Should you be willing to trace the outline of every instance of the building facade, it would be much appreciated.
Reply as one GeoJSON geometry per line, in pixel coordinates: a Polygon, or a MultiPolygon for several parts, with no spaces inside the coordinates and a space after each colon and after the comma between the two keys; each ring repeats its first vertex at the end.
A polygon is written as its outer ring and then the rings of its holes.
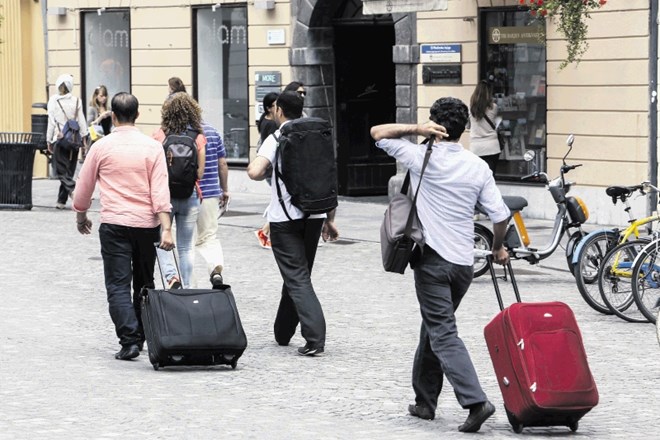
{"type": "MultiPolygon", "coordinates": [[[[77,94],[87,103],[97,85],[107,85],[110,95],[124,89],[136,95],[141,102],[140,128],[150,135],[160,124],[160,109],[168,93],[167,78],[179,76],[204,109],[204,118],[223,133],[231,166],[244,166],[255,153],[258,136],[256,127],[262,95],[296,80],[304,83],[308,93],[304,104],[307,115],[328,118],[334,126],[341,195],[384,195],[398,185],[397,164],[377,150],[369,136],[370,126],[385,122],[422,122],[428,119],[429,108],[439,96],[455,96],[467,102],[480,79],[492,83],[502,115],[507,141],[498,165],[497,179],[504,194],[523,195],[531,201],[526,213],[535,218],[554,218],[555,208],[543,185],[519,183],[535,166],[555,178],[567,149],[565,140],[570,133],[577,137],[567,162],[584,164],[567,177],[579,183],[572,191],[586,200],[595,223],[619,223],[626,220],[622,209],[613,208],[603,189],[611,184],[630,185],[657,178],[657,130],[651,129],[658,116],[650,110],[650,83],[657,91],[657,75],[652,82],[649,75],[659,59],[650,57],[657,21],[651,18],[651,0],[610,1],[589,19],[589,49],[579,64],[558,69],[565,56],[565,44],[552,23],[538,23],[517,0],[448,0],[446,10],[366,15],[360,0],[263,0],[214,2],[194,0],[130,1],[50,0],[46,9],[47,40],[45,84],[52,95],[56,76],[66,72],[74,74],[77,94]],[[536,158],[532,163],[522,160],[526,150],[535,150],[536,158]]],[[[642,215],[650,204],[639,198],[633,202],[636,215],[642,215]]],[[[9,0],[11,4],[35,10],[37,2],[9,0]]],[[[34,75],[27,89],[46,89],[34,75]]],[[[23,105],[22,123],[29,121],[29,106],[23,105]]],[[[461,140],[469,148],[468,133],[461,140]]]]}

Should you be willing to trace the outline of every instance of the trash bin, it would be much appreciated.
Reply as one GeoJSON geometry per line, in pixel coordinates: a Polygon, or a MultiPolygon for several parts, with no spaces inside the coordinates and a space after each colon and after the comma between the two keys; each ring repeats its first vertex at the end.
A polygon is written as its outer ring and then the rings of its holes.
{"type": "MultiPolygon", "coordinates": [[[[34,140],[38,144],[38,149],[43,152],[47,149],[46,137],[48,124],[48,114],[45,113],[41,114],[31,114],[31,131],[36,134],[40,135],[39,139],[34,140]]],[[[46,110],[48,104],[42,103],[34,103],[31,108],[46,110]]]]}
{"type": "Polygon", "coordinates": [[[40,133],[22,133],[0,132],[0,209],[30,210],[32,206],[32,177],[35,152],[39,147],[38,143],[41,137],[40,133]]]}

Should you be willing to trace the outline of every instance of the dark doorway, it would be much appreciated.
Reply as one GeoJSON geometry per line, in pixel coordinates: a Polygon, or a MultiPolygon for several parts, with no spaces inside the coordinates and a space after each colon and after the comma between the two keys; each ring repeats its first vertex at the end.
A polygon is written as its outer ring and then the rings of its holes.
{"type": "Polygon", "coordinates": [[[334,24],[335,81],[337,134],[337,154],[339,177],[339,194],[352,196],[365,195],[382,195],[387,194],[389,178],[396,174],[396,162],[376,147],[369,131],[372,126],[383,123],[396,122],[395,68],[392,59],[392,48],[395,42],[395,30],[389,15],[386,20],[336,20],[334,24]]]}

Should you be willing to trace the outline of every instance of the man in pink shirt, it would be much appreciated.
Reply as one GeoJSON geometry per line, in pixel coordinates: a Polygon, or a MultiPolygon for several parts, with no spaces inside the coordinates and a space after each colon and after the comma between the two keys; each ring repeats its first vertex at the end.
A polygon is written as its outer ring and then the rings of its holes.
{"type": "Polygon", "coordinates": [[[153,272],[156,255],[154,243],[160,242],[159,247],[170,251],[174,246],[171,230],[170,212],[171,208],[166,163],[162,144],[143,134],[134,126],[138,115],[138,100],[132,95],[123,92],[115,95],[112,100],[112,112],[113,132],[97,142],[87,155],[85,163],[80,172],[73,201],[73,208],[77,213],[77,229],[83,235],[91,233],[92,223],[87,216],[96,183],[99,184],[101,205],[99,234],[109,309],[122,349],[114,355],[116,359],[127,360],[138,357],[144,342],[139,296],[143,286],[154,288],[153,272]],[[133,286],[133,296],[131,300],[131,279],[133,286]]]}

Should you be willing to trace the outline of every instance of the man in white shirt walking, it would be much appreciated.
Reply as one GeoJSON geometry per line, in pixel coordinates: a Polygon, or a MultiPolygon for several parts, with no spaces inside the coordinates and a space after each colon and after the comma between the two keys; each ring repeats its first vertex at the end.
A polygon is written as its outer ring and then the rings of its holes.
{"type": "Polygon", "coordinates": [[[275,119],[280,128],[261,145],[257,156],[249,165],[247,169],[248,176],[253,180],[262,180],[267,177],[267,172],[273,164],[271,194],[271,200],[267,210],[267,219],[270,224],[270,236],[273,253],[284,282],[274,327],[275,339],[280,346],[287,346],[295,333],[299,322],[302,335],[307,343],[298,349],[298,354],[306,356],[320,355],[324,352],[326,332],[326,325],[322,308],[311,281],[311,274],[321,232],[336,234],[336,229],[332,223],[324,224],[327,214],[306,215],[291,203],[291,197],[283,181],[275,178],[274,166],[278,166],[281,172],[281,162],[276,160],[281,127],[290,121],[302,117],[303,100],[300,95],[292,91],[286,91],[279,95],[275,105],[275,119]],[[278,193],[278,186],[281,193],[281,201],[278,193]]]}
{"type": "Polygon", "coordinates": [[[453,98],[441,98],[434,103],[430,112],[430,122],[423,124],[385,124],[372,127],[371,135],[377,141],[376,145],[409,169],[411,174],[411,187],[415,188],[419,180],[426,146],[413,143],[400,137],[414,135],[437,138],[417,198],[417,212],[424,231],[425,247],[413,259],[415,283],[422,319],[419,344],[414,360],[412,382],[416,399],[408,408],[411,415],[425,419],[434,419],[444,374],[452,385],[459,404],[470,412],[466,420],[458,429],[462,432],[476,432],[495,411],[481,387],[474,367],[464,343],[459,337],[454,313],[470,286],[473,276],[474,227],[473,223],[474,207],[479,201],[494,223],[493,257],[496,263],[507,264],[509,256],[503,244],[509,212],[494,181],[492,173],[485,162],[458,143],[469,118],[467,106],[460,100],[453,98]]]}

